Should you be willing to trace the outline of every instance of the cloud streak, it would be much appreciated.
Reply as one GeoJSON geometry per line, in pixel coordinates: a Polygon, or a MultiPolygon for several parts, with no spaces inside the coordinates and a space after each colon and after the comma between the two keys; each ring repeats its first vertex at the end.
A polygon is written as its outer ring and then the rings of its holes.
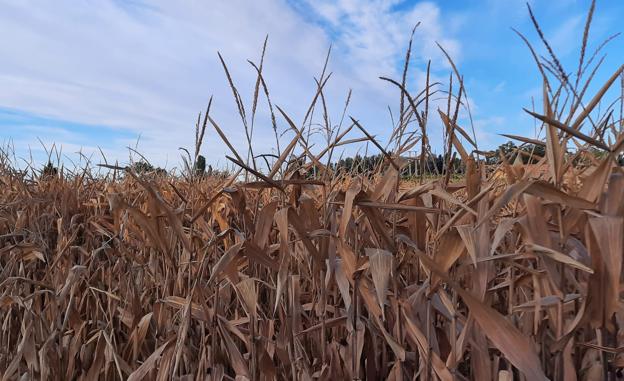
{"type": "MultiPolygon", "coordinates": [[[[495,32],[512,25],[503,25],[504,10],[495,2],[471,8],[450,7],[446,2],[382,0],[365,1],[349,0],[263,0],[251,2],[239,0],[225,2],[115,1],[110,0],[45,2],[1,0],[0,31],[5,36],[0,43],[4,58],[0,64],[0,109],[17,111],[32,118],[29,130],[0,114],[0,127],[9,132],[4,137],[22,143],[40,132],[49,141],[87,147],[102,146],[123,161],[128,155],[125,146],[133,144],[140,135],[139,150],[156,163],[178,164],[179,147],[191,147],[197,113],[204,109],[210,96],[214,94],[213,117],[245,153],[244,133],[231,93],[216,53],[222,52],[245,103],[250,106],[256,73],[246,60],[258,61],[265,35],[270,35],[264,74],[274,103],[280,105],[299,124],[316,90],[314,78],[319,76],[328,47],[332,46],[330,65],[332,76],[325,93],[332,123],[338,123],[348,90],[354,90],[349,112],[381,139],[388,136],[391,126],[387,105],[396,105],[400,94],[393,86],[378,79],[380,75],[399,78],[411,29],[418,21],[422,22],[416,33],[409,85],[411,89],[422,88],[426,63],[431,59],[434,79],[447,82],[449,70],[448,64],[435,43],[440,42],[459,65],[467,83],[477,83],[468,93],[480,103],[472,106],[480,128],[502,126],[511,106],[500,104],[500,96],[523,93],[536,85],[519,80],[531,73],[529,69],[519,69],[517,50],[527,59],[521,63],[531,68],[530,59],[519,42],[515,51],[495,32]],[[47,129],[42,117],[59,121],[61,125],[47,129]],[[508,75],[497,74],[507,61],[508,75]],[[483,29],[487,36],[468,33],[483,29]],[[488,41],[483,48],[474,41],[488,41]],[[492,61],[499,58],[503,65],[492,61]]],[[[274,142],[266,107],[260,106],[253,142],[258,151],[271,152],[274,142]]],[[[566,14],[559,5],[551,5],[566,21],[553,35],[553,44],[566,44],[565,36],[577,27],[582,8],[569,6],[566,14]]],[[[214,132],[208,130],[203,152],[212,163],[220,160],[227,151],[214,132]]],[[[535,7],[540,12],[550,6],[536,1],[535,7]]],[[[287,123],[278,118],[280,132],[287,130],[287,123]]],[[[26,147],[15,147],[21,153],[26,147]]],[[[491,136],[491,130],[481,134],[491,136]]]]}
{"type": "MultiPolygon", "coordinates": [[[[216,52],[222,52],[246,102],[250,101],[255,75],[246,59],[257,60],[264,37],[269,34],[269,48],[265,64],[265,74],[273,100],[299,120],[315,90],[313,77],[319,75],[325,54],[331,43],[335,44],[331,65],[333,79],[327,90],[328,102],[341,105],[350,87],[354,92],[352,112],[371,124],[388,123],[386,107],[397,93],[376,78],[380,75],[396,75],[412,25],[427,16],[419,34],[424,41],[444,40],[453,51],[458,50],[458,43],[443,36],[439,24],[439,10],[433,3],[419,3],[400,11],[393,10],[393,3],[340,2],[336,5],[307,3],[317,17],[313,20],[288,3],[278,0],[265,0],[257,2],[242,1],[175,4],[169,1],[137,2],[113,2],[109,1],[44,3],[22,2],[5,3],[0,18],[3,34],[14,36],[1,42],[5,57],[0,68],[0,105],[6,108],[87,125],[96,124],[110,128],[112,136],[119,133],[141,135],[142,150],[159,162],[176,156],[177,146],[192,146],[193,126],[197,112],[202,109],[211,93],[215,95],[214,116],[237,141],[244,137],[216,52]]],[[[220,158],[225,151],[211,132],[207,143],[209,159],[220,158]]],[[[269,151],[273,143],[268,134],[258,134],[254,142],[269,151]]],[[[421,56],[429,52],[431,45],[419,44],[421,56]]]]}

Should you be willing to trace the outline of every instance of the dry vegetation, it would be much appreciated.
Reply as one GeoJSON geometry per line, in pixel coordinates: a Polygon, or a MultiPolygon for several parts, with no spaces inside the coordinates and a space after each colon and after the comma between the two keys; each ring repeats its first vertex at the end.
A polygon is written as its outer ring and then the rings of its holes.
{"type": "MultiPolygon", "coordinates": [[[[456,68],[446,88],[433,83],[416,92],[402,90],[399,119],[386,149],[355,120],[334,127],[330,124],[322,90],[329,76],[324,71],[305,121],[298,126],[281,109],[271,104],[260,62],[251,115],[247,113],[228,73],[247,136],[251,142],[258,99],[265,99],[271,114],[275,108],[295,136],[274,157],[236,152],[207,111],[197,125],[195,160],[189,155],[184,176],[172,177],[110,166],[107,175],[96,176],[88,169],[69,173],[64,169],[34,175],[18,170],[5,154],[0,165],[0,376],[8,380],[51,379],[308,380],[381,379],[404,380],[575,380],[616,379],[624,362],[624,305],[620,297],[624,243],[624,174],[616,161],[624,143],[620,97],[605,108],[604,93],[622,78],[621,66],[595,94],[584,96],[601,53],[585,54],[593,4],[587,20],[578,69],[567,75],[550,49],[548,58],[534,56],[542,74],[545,99],[539,113],[530,112],[542,123],[545,140],[516,137],[521,142],[546,146],[546,155],[532,166],[501,157],[501,165],[487,168],[473,138],[456,123],[466,93],[456,68]],[[401,183],[400,169],[407,163],[403,153],[419,146],[421,166],[429,149],[426,124],[435,117],[445,123],[445,161],[450,164],[454,151],[466,166],[462,181],[450,181],[450,171],[401,183]],[[229,177],[202,176],[193,170],[206,126],[213,126],[232,151],[231,159],[242,171],[229,177]],[[364,141],[380,149],[386,159],[375,172],[365,176],[333,171],[328,165],[337,146],[364,141]],[[312,113],[321,109],[327,149],[311,150],[312,113]],[[430,98],[435,94],[453,94],[443,106],[430,115],[430,98]],[[260,173],[262,157],[270,169],[260,173]]],[[[398,89],[405,89],[405,75],[402,81],[387,80],[398,89]]]]}

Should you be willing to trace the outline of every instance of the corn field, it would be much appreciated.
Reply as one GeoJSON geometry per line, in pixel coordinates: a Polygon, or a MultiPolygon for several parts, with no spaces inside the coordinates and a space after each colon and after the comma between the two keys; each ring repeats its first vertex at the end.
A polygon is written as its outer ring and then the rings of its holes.
{"type": "MultiPolygon", "coordinates": [[[[251,107],[244,105],[222,57],[221,61],[232,89],[249,144],[243,148],[233,145],[208,110],[197,120],[195,152],[184,159],[185,172],[175,176],[108,164],[100,165],[98,174],[90,167],[39,172],[19,168],[6,149],[0,158],[0,371],[3,380],[480,380],[617,380],[624,364],[624,304],[620,296],[624,247],[624,172],[617,162],[624,147],[622,111],[623,65],[615,69],[595,93],[588,93],[604,43],[593,53],[585,50],[594,7],[592,3],[585,28],[578,68],[565,71],[530,13],[549,56],[541,58],[520,32],[536,62],[544,103],[529,112],[540,125],[544,138],[512,136],[517,142],[545,147],[546,154],[531,165],[501,155],[496,165],[487,165],[472,133],[458,122],[468,99],[461,74],[449,56],[452,72],[447,85],[427,82],[423,89],[408,90],[405,79],[381,78],[400,93],[399,115],[386,145],[344,110],[340,124],[330,124],[323,90],[330,76],[324,68],[303,123],[295,123],[286,111],[273,104],[259,64],[252,63],[258,75],[251,107]],[[227,158],[239,171],[222,176],[203,175],[194,170],[206,128],[213,128],[221,140],[205,144],[225,144],[231,151],[227,158]],[[384,156],[375,170],[362,175],[338,170],[330,165],[341,146],[367,144],[384,156]],[[271,113],[278,155],[253,153],[254,114],[262,101],[271,113]],[[425,155],[431,152],[428,135],[431,123],[442,123],[445,166],[439,176],[424,176],[425,155]],[[449,164],[457,157],[464,163],[464,175],[456,179],[449,164]],[[417,174],[407,181],[402,176],[411,159],[416,162],[417,174]],[[321,131],[311,131],[314,111],[323,116],[321,131]],[[277,121],[287,126],[289,138],[278,137],[277,121]],[[433,96],[442,94],[449,99],[434,105],[433,96]],[[408,159],[406,152],[418,149],[421,155],[408,159]],[[312,139],[325,141],[322,150],[312,139]]],[[[404,72],[408,72],[411,41],[404,72]]]]}

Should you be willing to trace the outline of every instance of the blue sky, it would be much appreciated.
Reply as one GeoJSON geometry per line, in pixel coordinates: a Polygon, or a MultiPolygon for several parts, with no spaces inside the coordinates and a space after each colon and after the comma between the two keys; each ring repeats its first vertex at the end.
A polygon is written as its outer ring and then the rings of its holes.
{"type": "MultiPolygon", "coordinates": [[[[319,77],[328,47],[333,45],[329,66],[332,75],[326,93],[332,124],[338,123],[348,90],[354,91],[348,112],[382,140],[391,132],[388,104],[396,111],[399,94],[391,85],[378,79],[380,75],[399,78],[411,27],[420,21],[415,37],[409,87],[414,92],[422,88],[426,63],[431,58],[434,78],[446,83],[451,69],[436,45],[436,40],[451,53],[465,79],[480,148],[491,148],[505,141],[498,133],[534,136],[534,123],[521,109],[531,105],[531,97],[540,105],[541,79],[526,47],[510,28],[519,29],[543,53],[529,18],[524,1],[510,0],[417,1],[293,0],[223,1],[18,1],[0,0],[0,51],[0,123],[2,141],[11,143],[19,157],[42,160],[44,152],[41,142],[49,148],[53,143],[63,146],[63,154],[74,160],[78,150],[100,162],[99,146],[110,161],[128,162],[128,146],[135,147],[153,162],[169,168],[181,165],[179,147],[193,147],[195,121],[211,95],[215,96],[211,114],[241,151],[245,152],[244,131],[216,52],[223,54],[244,101],[250,106],[256,74],[246,59],[258,62],[264,37],[269,35],[264,74],[274,103],[283,108],[295,121],[301,121],[315,90],[314,76],[319,77]]],[[[530,2],[546,35],[567,70],[575,70],[589,0],[535,0],[530,2]]],[[[589,42],[590,52],[609,35],[622,31],[620,21],[624,15],[624,2],[617,0],[598,1],[589,42]]],[[[271,152],[275,147],[266,107],[261,103],[253,140],[255,152],[271,152]]],[[[598,87],[623,62],[624,44],[621,36],[607,47],[608,56],[594,82],[598,87]]],[[[213,131],[208,130],[202,152],[213,165],[223,165],[227,150],[213,131]]],[[[432,137],[433,149],[440,152],[439,139],[432,137]]],[[[286,130],[285,120],[278,118],[279,130],[286,130]]]]}

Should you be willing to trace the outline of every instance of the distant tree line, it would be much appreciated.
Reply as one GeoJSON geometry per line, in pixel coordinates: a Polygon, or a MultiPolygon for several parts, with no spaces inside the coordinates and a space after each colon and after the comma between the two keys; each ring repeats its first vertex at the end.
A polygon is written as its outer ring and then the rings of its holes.
{"type": "Polygon", "coordinates": [[[518,147],[511,140],[499,146],[495,151],[490,152],[486,157],[486,163],[490,165],[500,164],[502,161],[501,156],[504,156],[508,162],[514,162],[519,154],[523,164],[534,164],[538,162],[546,155],[545,146],[542,145],[528,144],[518,147]]]}
{"type": "MultiPolygon", "coordinates": [[[[525,144],[518,146],[511,141],[500,145],[496,150],[484,153],[486,165],[497,165],[501,163],[503,157],[510,163],[515,162],[519,154],[523,164],[536,164],[546,156],[546,150],[544,145],[536,144],[525,144]]],[[[364,156],[358,154],[353,157],[345,157],[329,165],[333,171],[357,174],[368,174],[375,173],[384,162],[385,158],[383,154],[364,156]]],[[[226,170],[214,170],[211,165],[207,165],[205,158],[199,154],[191,170],[196,177],[227,177],[232,174],[226,170]]],[[[445,159],[443,155],[430,154],[425,156],[425,163],[424,176],[436,176],[444,173],[445,159]]],[[[140,160],[131,164],[129,168],[136,174],[155,174],[161,176],[168,174],[166,170],[152,165],[144,160],[140,160]]],[[[419,176],[420,156],[409,158],[408,164],[402,170],[401,177],[408,178],[414,176],[419,176]]],[[[451,173],[460,175],[465,172],[465,163],[459,158],[454,155],[451,159],[451,173]]],[[[59,170],[49,161],[40,171],[40,176],[44,178],[56,176],[59,170]]],[[[600,159],[607,153],[591,147],[586,152],[600,159]]],[[[292,160],[288,165],[297,167],[305,163],[305,155],[292,160]]],[[[579,155],[574,158],[574,165],[581,164],[587,161],[586,155],[579,155]]],[[[308,170],[307,176],[311,178],[319,173],[318,168],[313,167],[308,170]]],[[[624,154],[620,154],[617,159],[619,165],[624,167],[624,154]]]]}
{"type": "MultiPolygon", "coordinates": [[[[354,157],[343,158],[331,165],[333,170],[342,171],[352,173],[363,174],[375,172],[383,162],[385,158],[382,154],[367,156],[362,156],[358,154],[354,157]]],[[[425,165],[424,174],[428,176],[441,174],[444,170],[445,162],[443,155],[427,155],[425,158],[425,165]]],[[[408,164],[402,169],[402,176],[407,177],[414,176],[419,174],[420,161],[419,157],[409,158],[408,164]]],[[[463,173],[465,169],[461,160],[454,156],[451,161],[451,166],[454,173],[463,173]]]]}
{"type": "MultiPolygon", "coordinates": [[[[503,156],[510,163],[515,162],[519,155],[522,164],[536,164],[546,156],[546,149],[544,145],[536,144],[525,144],[518,146],[511,141],[508,141],[495,149],[485,153],[485,161],[487,165],[496,165],[501,164],[503,156]]],[[[359,174],[373,173],[385,159],[382,154],[367,156],[357,155],[352,157],[341,158],[338,162],[332,164],[332,169],[359,174]]],[[[444,173],[445,160],[444,155],[426,155],[424,174],[426,176],[434,176],[444,173]]],[[[402,170],[402,176],[407,177],[419,175],[420,157],[410,158],[409,164],[402,170]]],[[[451,163],[452,173],[462,175],[465,171],[465,164],[459,157],[453,156],[451,163]]],[[[588,152],[599,159],[605,153],[596,149],[590,149],[588,152]]],[[[620,166],[624,166],[624,155],[619,155],[618,162],[620,166]]],[[[582,159],[582,157],[576,157],[575,162],[582,159]]]]}

